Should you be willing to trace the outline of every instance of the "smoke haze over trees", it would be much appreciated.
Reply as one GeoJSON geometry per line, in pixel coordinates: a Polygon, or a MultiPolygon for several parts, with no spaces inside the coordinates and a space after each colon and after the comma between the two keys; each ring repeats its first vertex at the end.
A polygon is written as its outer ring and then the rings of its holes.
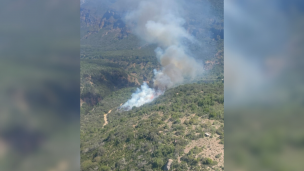
{"type": "Polygon", "coordinates": [[[82,170],[161,170],[172,158],[171,169],[176,170],[201,170],[210,168],[223,169],[223,144],[224,140],[223,123],[224,116],[223,109],[224,98],[223,93],[223,2],[211,0],[191,1],[125,1],[121,0],[113,1],[106,1],[86,0],[81,6],[81,141],[81,161],[82,170]],[[129,111],[116,109],[124,107],[129,111]],[[205,137],[205,133],[209,133],[210,137],[205,137]],[[104,117],[108,118],[105,126],[105,121],[104,117]],[[145,7],[148,3],[150,8],[145,7]]]}

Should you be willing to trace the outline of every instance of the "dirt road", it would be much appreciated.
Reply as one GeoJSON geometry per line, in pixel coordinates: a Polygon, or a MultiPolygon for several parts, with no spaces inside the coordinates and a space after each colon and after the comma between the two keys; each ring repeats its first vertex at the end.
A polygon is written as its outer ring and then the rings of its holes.
{"type": "Polygon", "coordinates": [[[111,110],[108,110],[110,111],[106,114],[104,114],[104,122],[105,122],[103,126],[104,126],[108,124],[107,117],[108,114],[111,113],[111,110]]]}

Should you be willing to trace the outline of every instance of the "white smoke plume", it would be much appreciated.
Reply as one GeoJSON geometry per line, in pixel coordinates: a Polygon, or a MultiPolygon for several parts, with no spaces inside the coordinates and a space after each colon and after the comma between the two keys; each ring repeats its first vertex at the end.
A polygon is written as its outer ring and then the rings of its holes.
{"type": "Polygon", "coordinates": [[[155,91],[155,89],[149,88],[145,81],[141,87],[141,89],[137,88],[137,91],[131,95],[133,97],[120,107],[124,109],[124,110],[128,110],[132,109],[133,106],[137,107],[141,106],[146,103],[148,103],[152,101],[157,97],[163,93],[160,91],[155,91]]]}
{"type": "Polygon", "coordinates": [[[136,91],[132,96],[132,98],[121,107],[128,110],[134,106],[138,107],[144,104],[152,101],[167,89],[184,82],[185,78],[193,79],[203,72],[203,66],[191,56],[187,54],[187,48],[182,44],[186,40],[195,43],[196,41],[194,37],[190,34],[187,31],[183,26],[185,24],[185,20],[179,15],[182,13],[182,9],[176,1],[172,0],[145,0],[138,3],[138,8],[128,13],[125,18],[127,24],[131,27],[134,34],[147,43],[159,45],[155,51],[156,56],[162,67],[160,71],[154,70],[154,88],[150,88],[144,83],[141,88],[136,91]]]}

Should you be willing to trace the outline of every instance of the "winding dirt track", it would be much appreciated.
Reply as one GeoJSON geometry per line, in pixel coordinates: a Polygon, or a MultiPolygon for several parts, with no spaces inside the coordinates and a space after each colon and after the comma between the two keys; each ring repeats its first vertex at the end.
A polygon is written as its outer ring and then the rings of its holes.
{"type": "Polygon", "coordinates": [[[105,122],[103,126],[104,126],[108,124],[107,117],[108,114],[111,113],[111,110],[108,110],[110,111],[106,114],[104,114],[104,122],[105,122]]]}

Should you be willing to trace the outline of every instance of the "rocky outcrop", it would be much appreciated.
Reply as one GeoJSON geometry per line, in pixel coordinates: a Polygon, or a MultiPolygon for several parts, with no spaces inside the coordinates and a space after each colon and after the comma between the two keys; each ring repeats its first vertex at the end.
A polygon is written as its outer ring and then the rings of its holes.
{"type": "Polygon", "coordinates": [[[112,10],[109,10],[102,15],[98,14],[97,13],[96,11],[84,8],[81,8],[80,13],[81,28],[85,28],[86,27],[91,29],[86,30],[86,31],[85,35],[82,35],[82,38],[86,38],[93,33],[97,33],[102,29],[106,27],[108,31],[107,31],[105,35],[109,34],[108,33],[108,32],[112,32],[114,31],[119,32],[118,38],[122,39],[130,33],[130,31],[126,26],[121,17],[120,14],[112,10]]]}
{"type": "Polygon", "coordinates": [[[172,159],[169,159],[168,162],[164,168],[164,170],[170,170],[171,165],[173,161],[172,159]]]}

